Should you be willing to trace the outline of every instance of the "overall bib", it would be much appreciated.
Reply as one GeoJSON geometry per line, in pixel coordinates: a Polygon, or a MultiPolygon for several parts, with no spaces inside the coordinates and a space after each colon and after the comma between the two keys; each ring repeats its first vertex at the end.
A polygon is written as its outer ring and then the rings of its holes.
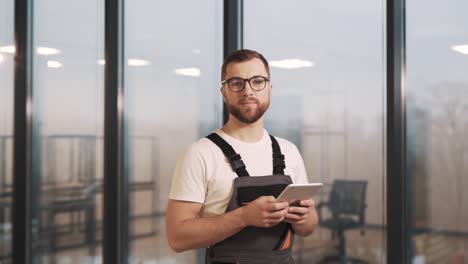
{"type": "MultiPolygon", "coordinates": [[[[293,229],[289,223],[281,222],[275,226],[268,228],[250,226],[243,229],[234,235],[206,249],[206,264],[229,264],[233,263],[246,264],[288,264],[293,263],[292,254],[292,247],[294,239],[293,229]]],[[[233,170],[239,176],[234,180],[233,187],[233,193],[227,207],[226,212],[236,209],[256,199],[261,196],[272,196],[277,197],[286,186],[292,183],[290,176],[284,175],[285,162],[278,143],[274,137],[270,135],[273,152],[273,175],[250,177],[241,158],[227,142],[214,132],[206,137],[216,144],[221,149],[228,160],[233,170]]]]}

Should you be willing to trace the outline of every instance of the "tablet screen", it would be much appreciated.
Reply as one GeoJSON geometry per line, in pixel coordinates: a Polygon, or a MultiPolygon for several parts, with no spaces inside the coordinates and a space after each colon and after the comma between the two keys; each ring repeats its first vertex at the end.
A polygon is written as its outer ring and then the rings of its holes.
{"type": "Polygon", "coordinates": [[[322,183],[310,183],[308,184],[291,184],[286,187],[283,191],[277,198],[278,201],[284,201],[291,202],[299,200],[305,200],[310,199],[317,195],[320,189],[323,185],[322,183]]]}

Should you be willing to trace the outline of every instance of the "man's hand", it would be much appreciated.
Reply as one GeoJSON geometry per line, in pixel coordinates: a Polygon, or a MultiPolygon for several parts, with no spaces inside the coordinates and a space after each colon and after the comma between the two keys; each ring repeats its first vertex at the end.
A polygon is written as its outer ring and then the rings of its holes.
{"type": "Polygon", "coordinates": [[[301,225],[306,223],[311,214],[311,211],[314,215],[316,214],[315,209],[315,202],[311,199],[307,200],[302,200],[292,204],[289,207],[288,212],[285,217],[285,222],[287,222],[294,225],[301,225]]]}
{"type": "Polygon", "coordinates": [[[247,226],[266,227],[271,227],[278,224],[284,220],[287,213],[288,213],[289,203],[285,202],[279,202],[272,196],[262,196],[251,202],[248,205],[241,207],[242,212],[244,221],[247,226]]]}

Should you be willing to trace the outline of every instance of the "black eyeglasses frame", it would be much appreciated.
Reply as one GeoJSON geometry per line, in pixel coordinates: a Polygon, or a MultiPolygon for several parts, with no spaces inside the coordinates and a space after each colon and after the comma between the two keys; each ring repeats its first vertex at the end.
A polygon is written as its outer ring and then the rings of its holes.
{"type": "Polygon", "coordinates": [[[240,92],[244,90],[246,82],[248,82],[252,90],[256,91],[260,91],[266,88],[267,84],[267,82],[271,82],[269,78],[264,76],[257,75],[255,76],[250,77],[252,78],[245,79],[238,77],[234,77],[220,81],[222,85],[227,84],[228,88],[233,92],[240,92]],[[264,79],[265,80],[265,84],[263,88],[261,89],[256,89],[252,86],[251,81],[252,79],[260,77],[264,79]],[[230,81],[234,79],[242,80],[243,81],[243,85],[242,89],[238,90],[232,90],[229,84],[230,81]]]}

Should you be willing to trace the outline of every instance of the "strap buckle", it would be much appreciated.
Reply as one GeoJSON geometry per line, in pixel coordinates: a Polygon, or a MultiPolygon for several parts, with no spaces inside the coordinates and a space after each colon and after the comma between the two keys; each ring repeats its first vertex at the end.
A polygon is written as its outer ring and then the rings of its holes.
{"type": "Polygon", "coordinates": [[[236,171],[241,168],[245,168],[245,165],[241,158],[242,157],[238,154],[234,154],[236,155],[229,156],[228,159],[231,166],[234,171],[236,171]]]}
{"type": "Polygon", "coordinates": [[[280,167],[284,169],[286,167],[285,164],[285,156],[281,154],[273,154],[273,166],[276,167],[280,167]]]}

